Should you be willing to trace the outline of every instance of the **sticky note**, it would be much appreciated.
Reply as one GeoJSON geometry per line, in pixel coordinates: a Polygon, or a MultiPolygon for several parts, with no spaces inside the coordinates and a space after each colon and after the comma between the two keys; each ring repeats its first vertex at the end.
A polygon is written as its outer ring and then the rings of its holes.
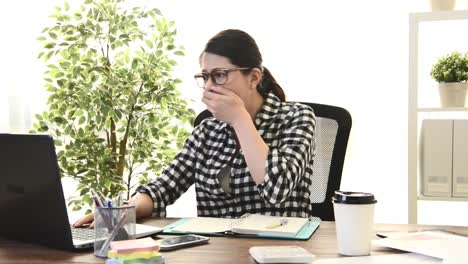
{"type": "Polygon", "coordinates": [[[117,253],[129,253],[145,251],[159,251],[159,246],[157,242],[148,236],[147,238],[128,240],[115,241],[111,242],[110,247],[111,245],[111,249],[117,253]]]}

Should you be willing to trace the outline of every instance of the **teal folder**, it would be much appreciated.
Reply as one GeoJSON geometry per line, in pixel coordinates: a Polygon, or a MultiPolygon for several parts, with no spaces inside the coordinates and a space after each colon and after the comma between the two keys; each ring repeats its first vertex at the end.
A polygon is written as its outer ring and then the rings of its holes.
{"type": "Polygon", "coordinates": [[[234,237],[263,238],[274,239],[297,240],[307,240],[310,238],[320,225],[320,221],[315,218],[313,220],[309,220],[295,235],[281,235],[259,234],[241,234],[230,232],[211,233],[197,232],[182,232],[174,230],[173,229],[178,226],[185,223],[189,222],[194,218],[183,218],[169,225],[164,229],[162,233],[165,234],[173,235],[196,234],[210,236],[225,236],[234,237]]]}

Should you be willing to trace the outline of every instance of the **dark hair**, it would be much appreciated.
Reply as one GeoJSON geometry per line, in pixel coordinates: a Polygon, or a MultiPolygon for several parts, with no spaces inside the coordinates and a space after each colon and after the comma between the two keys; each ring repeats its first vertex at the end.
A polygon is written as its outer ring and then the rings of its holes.
{"type": "MultiPolygon", "coordinates": [[[[243,31],[234,29],[229,29],[220,32],[210,39],[206,45],[204,52],[210,53],[225,57],[229,59],[231,63],[239,67],[258,68],[264,73],[261,81],[257,86],[258,91],[265,99],[271,90],[281,101],[285,101],[285,95],[283,90],[273,77],[268,69],[262,66],[262,57],[258,47],[254,39],[250,35],[243,31]]],[[[244,73],[250,72],[249,70],[245,70],[244,73]]]]}

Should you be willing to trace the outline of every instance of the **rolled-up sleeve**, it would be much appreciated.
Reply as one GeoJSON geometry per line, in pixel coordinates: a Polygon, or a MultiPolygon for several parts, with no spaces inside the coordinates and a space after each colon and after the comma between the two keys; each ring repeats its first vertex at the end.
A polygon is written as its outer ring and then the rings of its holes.
{"type": "Polygon", "coordinates": [[[153,203],[153,211],[152,216],[157,217],[166,217],[166,207],[174,203],[194,182],[194,170],[197,159],[197,148],[200,142],[200,137],[202,137],[201,130],[197,127],[186,141],[183,148],[176,156],[169,166],[164,170],[160,176],[155,179],[151,184],[139,186],[135,191],[146,193],[152,197],[153,203]]]}
{"type": "Polygon", "coordinates": [[[288,123],[278,136],[278,144],[270,144],[268,155],[265,165],[266,174],[263,183],[257,186],[261,197],[267,202],[273,204],[281,203],[287,199],[303,176],[307,166],[311,166],[315,148],[314,134],[315,132],[315,116],[312,109],[304,106],[293,113],[288,123]]]}

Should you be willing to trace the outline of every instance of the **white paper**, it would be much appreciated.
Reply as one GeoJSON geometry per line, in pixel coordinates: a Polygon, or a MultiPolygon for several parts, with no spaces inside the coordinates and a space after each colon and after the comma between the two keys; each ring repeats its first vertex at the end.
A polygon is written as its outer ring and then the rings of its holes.
{"type": "Polygon", "coordinates": [[[426,256],[412,253],[406,253],[402,254],[396,254],[380,255],[372,256],[350,257],[336,258],[322,259],[318,259],[313,262],[315,264],[393,264],[400,263],[423,264],[439,264],[443,263],[441,259],[426,256]]]}
{"type": "Polygon", "coordinates": [[[172,229],[173,231],[188,232],[212,233],[219,232],[224,232],[229,230],[229,225],[236,221],[237,219],[222,218],[204,217],[198,217],[190,219],[191,220],[172,229]]]}
{"type": "Polygon", "coordinates": [[[414,232],[405,234],[400,236],[390,237],[384,239],[374,240],[373,243],[375,245],[393,248],[405,251],[417,253],[442,259],[448,259],[456,257],[458,259],[466,259],[468,264],[468,252],[466,249],[466,245],[468,245],[468,237],[460,236],[450,233],[438,231],[423,231],[419,232],[414,232]]]}

